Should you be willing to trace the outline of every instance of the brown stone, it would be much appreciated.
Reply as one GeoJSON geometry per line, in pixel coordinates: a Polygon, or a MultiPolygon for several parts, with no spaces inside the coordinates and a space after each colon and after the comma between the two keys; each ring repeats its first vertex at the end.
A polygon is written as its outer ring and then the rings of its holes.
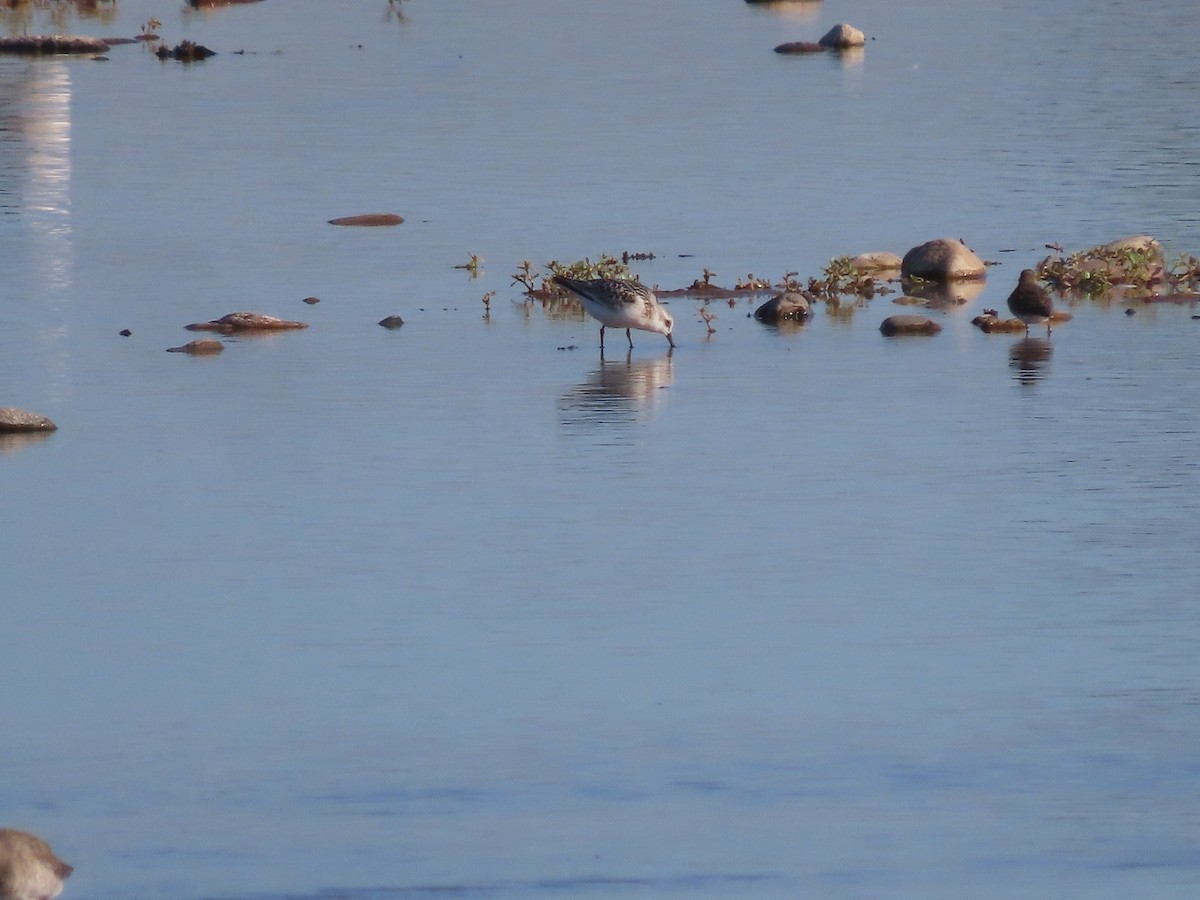
{"type": "Polygon", "coordinates": [[[0,433],[35,432],[45,432],[57,430],[57,426],[48,418],[39,414],[23,409],[10,407],[0,407],[0,433]]]}
{"type": "Polygon", "coordinates": [[[934,281],[985,278],[986,268],[982,260],[960,240],[949,238],[931,240],[910,250],[903,257],[901,274],[905,279],[914,277],[934,281]]]}
{"type": "Polygon", "coordinates": [[[197,331],[210,331],[228,334],[237,332],[258,331],[256,332],[302,329],[309,327],[305,322],[283,320],[269,315],[247,312],[234,312],[212,321],[201,323],[193,323],[184,327],[188,330],[197,331]]]}
{"type": "Polygon", "coordinates": [[[341,226],[351,226],[368,227],[391,226],[403,223],[404,219],[399,215],[392,213],[371,213],[337,218],[329,220],[329,224],[341,226]]]}
{"type": "Polygon", "coordinates": [[[886,336],[909,335],[934,335],[942,331],[942,326],[927,317],[909,314],[897,314],[889,317],[882,322],[880,326],[881,333],[886,336]]]}
{"type": "Polygon", "coordinates": [[[81,36],[49,35],[21,35],[0,38],[0,53],[35,55],[48,54],[87,54],[104,53],[111,45],[103,39],[81,36]]]}
{"type": "Polygon", "coordinates": [[[224,350],[224,345],[221,341],[210,339],[202,339],[193,341],[179,347],[168,348],[167,352],[173,352],[184,353],[194,355],[214,355],[220,353],[224,350]]]}

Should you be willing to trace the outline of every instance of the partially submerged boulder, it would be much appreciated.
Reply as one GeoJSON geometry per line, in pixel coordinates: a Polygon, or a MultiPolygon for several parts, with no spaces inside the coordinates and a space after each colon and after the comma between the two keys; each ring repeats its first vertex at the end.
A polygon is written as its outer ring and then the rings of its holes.
{"type": "Polygon", "coordinates": [[[201,340],[196,340],[184,345],[167,349],[167,352],[183,353],[193,355],[216,355],[224,351],[224,345],[221,341],[210,339],[203,339],[201,340]]]}
{"type": "Polygon", "coordinates": [[[866,37],[862,31],[848,24],[840,23],[831,28],[819,41],[820,45],[838,50],[864,46],[866,37]]]}
{"type": "Polygon", "coordinates": [[[807,297],[801,293],[788,291],[775,296],[758,307],[753,314],[755,319],[764,323],[775,325],[784,322],[801,322],[807,320],[811,315],[811,305],[807,297]]]}
{"type": "Polygon", "coordinates": [[[909,314],[899,314],[888,317],[881,323],[880,328],[881,333],[886,336],[911,335],[934,335],[942,331],[942,326],[927,317],[909,314]]]}
{"type": "Polygon", "coordinates": [[[393,213],[371,213],[342,217],[329,220],[329,224],[340,226],[374,227],[399,225],[405,221],[402,217],[393,213]]]}
{"type": "Polygon", "coordinates": [[[192,331],[210,331],[224,333],[273,331],[303,329],[308,327],[308,323],[284,320],[269,315],[247,312],[233,312],[210,322],[188,324],[185,328],[192,331]]]}
{"type": "Polygon", "coordinates": [[[404,320],[398,315],[392,315],[387,317],[386,317],[378,322],[379,325],[390,330],[398,329],[404,325],[404,320]]]}
{"type": "Polygon", "coordinates": [[[959,239],[942,238],[929,241],[908,251],[902,260],[901,273],[903,278],[919,278],[937,282],[961,279],[980,279],[986,277],[986,267],[982,260],[959,239]]]}
{"type": "Polygon", "coordinates": [[[45,416],[23,409],[11,407],[0,407],[0,433],[15,433],[48,432],[57,430],[57,425],[45,416]]]}

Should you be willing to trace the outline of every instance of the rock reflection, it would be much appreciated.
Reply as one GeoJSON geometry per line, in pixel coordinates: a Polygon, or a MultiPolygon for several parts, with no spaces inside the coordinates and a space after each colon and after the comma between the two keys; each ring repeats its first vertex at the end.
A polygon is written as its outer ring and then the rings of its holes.
{"type": "Polygon", "coordinates": [[[61,61],[40,60],[0,73],[0,214],[21,216],[33,241],[30,252],[37,269],[49,286],[64,286],[69,282],[71,246],[70,199],[70,110],[71,88],[68,66],[61,61]]]}
{"type": "Polygon", "coordinates": [[[923,300],[928,309],[955,310],[964,308],[984,290],[986,283],[982,278],[977,280],[959,280],[946,283],[931,283],[915,286],[906,294],[923,300]]]}
{"type": "Polygon", "coordinates": [[[630,350],[620,359],[605,359],[602,355],[600,365],[583,382],[563,396],[559,402],[560,421],[564,428],[586,430],[604,430],[630,427],[651,417],[672,380],[671,352],[658,359],[634,359],[630,350]]]}
{"type": "Polygon", "coordinates": [[[1014,378],[1023,384],[1033,384],[1045,377],[1045,370],[1052,354],[1052,345],[1050,339],[1035,337],[1026,337],[1014,343],[1010,349],[1010,366],[1013,370],[1014,378]]]}
{"type": "Polygon", "coordinates": [[[51,436],[53,432],[30,432],[26,433],[6,433],[0,434],[0,455],[12,455],[42,442],[51,436]]]}
{"type": "Polygon", "coordinates": [[[781,17],[796,21],[810,21],[819,17],[822,9],[821,0],[748,0],[755,9],[762,10],[781,17]]]}

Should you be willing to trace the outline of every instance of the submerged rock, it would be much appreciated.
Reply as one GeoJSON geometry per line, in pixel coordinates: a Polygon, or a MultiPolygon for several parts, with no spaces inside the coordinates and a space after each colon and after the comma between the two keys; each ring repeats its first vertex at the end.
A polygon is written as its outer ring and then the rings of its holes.
{"type": "Polygon", "coordinates": [[[778,324],[782,322],[798,322],[807,320],[811,314],[811,305],[807,297],[800,293],[794,292],[786,292],[775,296],[758,307],[753,314],[755,319],[768,324],[778,324]]]}
{"type": "Polygon", "coordinates": [[[927,317],[909,314],[897,314],[889,317],[882,322],[880,326],[881,333],[886,336],[909,335],[934,335],[942,331],[942,326],[927,317]]]}
{"type": "Polygon", "coordinates": [[[192,331],[211,331],[223,333],[230,333],[252,331],[271,331],[303,329],[308,327],[307,323],[296,321],[283,320],[269,315],[247,312],[233,312],[210,322],[188,324],[185,328],[192,331]]]}
{"type": "Polygon", "coordinates": [[[201,61],[216,55],[216,52],[204,46],[186,40],[169,49],[165,44],[159,46],[155,53],[160,60],[173,59],[183,62],[201,61]]]}
{"type": "Polygon", "coordinates": [[[0,433],[48,432],[57,430],[57,426],[47,417],[24,409],[9,407],[0,407],[0,433]]]}
{"type": "Polygon", "coordinates": [[[908,251],[902,260],[901,273],[904,278],[915,277],[933,281],[985,278],[986,268],[982,260],[959,239],[943,238],[929,241],[908,251]]]}
{"type": "Polygon", "coordinates": [[[223,352],[224,348],[224,344],[220,341],[211,339],[203,339],[201,340],[196,340],[184,345],[167,349],[167,352],[185,353],[192,355],[214,355],[223,352]]]}
{"type": "Polygon", "coordinates": [[[371,213],[337,218],[329,220],[329,224],[344,226],[374,227],[399,225],[405,221],[402,217],[393,213],[371,213]]]}
{"type": "Polygon", "coordinates": [[[398,315],[391,315],[379,321],[378,324],[385,328],[393,330],[400,328],[404,325],[404,320],[398,315]]]}
{"type": "Polygon", "coordinates": [[[845,49],[853,47],[862,47],[865,43],[865,36],[862,31],[850,25],[843,23],[838,23],[818,41],[821,45],[836,49],[845,49]]]}
{"type": "Polygon", "coordinates": [[[110,43],[104,39],[82,36],[50,35],[21,35],[0,38],[0,53],[35,55],[48,54],[91,54],[102,53],[110,49],[110,43]]]}
{"type": "Polygon", "coordinates": [[[979,328],[985,333],[1023,333],[1027,330],[1025,324],[1017,318],[1005,319],[991,312],[987,312],[972,319],[972,324],[979,328]]]}
{"type": "Polygon", "coordinates": [[[775,47],[774,52],[782,54],[803,54],[822,53],[826,52],[828,48],[818,43],[810,42],[788,42],[775,47]]]}

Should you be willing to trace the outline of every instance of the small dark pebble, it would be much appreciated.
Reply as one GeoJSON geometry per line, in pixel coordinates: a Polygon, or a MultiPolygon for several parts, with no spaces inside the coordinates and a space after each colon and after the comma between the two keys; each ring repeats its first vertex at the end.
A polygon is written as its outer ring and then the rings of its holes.
{"type": "Polygon", "coordinates": [[[569,345],[556,347],[558,351],[573,351],[577,349],[577,345],[571,344],[569,345]]]}
{"type": "Polygon", "coordinates": [[[132,335],[132,331],[129,329],[123,329],[118,333],[124,337],[128,337],[132,335]]]}
{"type": "Polygon", "coordinates": [[[303,298],[303,302],[310,305],[314,305],[320,302],[319,298],[313,296],[303,298]]]}
{"type": "Polygon", "coordinates": [[[1136,310],[1132,308],[1128,308],[1124,311],[1126,316],[1132,316],[1136,314],[1136,310]]]}
{"type": "Polygon", "coordinates": [[[392,315],[381,320],[378,324],[383,327],[394,330],[399,328],[404,325],[403,319],[398,315],[392,315]]]}

